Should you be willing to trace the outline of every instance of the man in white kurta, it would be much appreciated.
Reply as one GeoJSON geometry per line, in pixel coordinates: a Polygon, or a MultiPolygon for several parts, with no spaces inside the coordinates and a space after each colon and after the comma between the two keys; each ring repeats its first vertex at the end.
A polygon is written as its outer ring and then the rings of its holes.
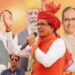
{"type": "Polygon", "coordinates": [[[62,24],[64,31],[64,33],[62,37],[65,41],[66,43],[66,45],[72,55],[72,57],[74,61],[74,63],[69,67],[68,71],[75,72],[75,8],[69,7],[67,7],[63,10],[62,15],[62,24]]]}

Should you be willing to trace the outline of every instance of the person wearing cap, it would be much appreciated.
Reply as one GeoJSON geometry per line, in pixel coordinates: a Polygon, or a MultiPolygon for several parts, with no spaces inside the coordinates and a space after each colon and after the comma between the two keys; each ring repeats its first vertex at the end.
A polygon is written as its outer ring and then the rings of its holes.
{"type": "MultiPolygon", "coordinates": [[[[34,36],[33,39],[31,35],[30,34],[27,38],[28,43],[31,48],[31,54],[29,55],[33,56],[33,60],[32,63],[29,64],[29,65],[31,68],[31,75],[63,75],[64,72],[66,68],[68,68],[72,63],[73,62],[70,54],[67,48],[66,47],[64,40],[55,32],[60,28],[60,23],[59,19],[53,14],[57,12],[60,6],[60,5],[57,6],[52,3],[48,4],[50,5],[46,5],[47,10],[43,11],[40,11],[38,15],[38,22],[36,26],[37,26],[38,34],[38,38],[36,43],[35,38],[34,36]],[[50,11],[49,9],[50,7],[50,11]]],[[[8,35],[8,39],[7,37],[9,43],[9,46],[13,46],[12,47],[11,49],[15,51],[18,50],[18,51],[20,50],[16,45],[16,43],[15,45],[13,41],[8,35]]],[[[30,57],[29,61],[31,59],[30,57]]]]}
{"type": "MultiPolygon", "coordinates": [[[[38,21],[37,25],[38,33],[39,37],[37,42],[33,43],[35,42],[32,42],[32,40],[30,36],[28,38],[28,42],[29,44],[32,48],[31,56],[32,54],[34,58],[34,60],[33,64],[30,64],[31,70],[31,75],[63,75],[65,70],[68,66],[72,64],[72,62],[73,62],[70,54],[67,48],[66,47],[64,40],[55,32],[59,29],[60,25],[60,22],[58,18],[54,15],[59,8],[60,5],[57,6],[57,7],[53,4],[55,3],[51,3],[48,5],[46,5],[46,8],[50,7],[49,8],[49,9],[44,11],[40,11],[38,15],[38,21]],[[70,60],[70,64],[68,63],[70,60]]],[[[35,40],[34,38],[33,41],[35,40]]]]}

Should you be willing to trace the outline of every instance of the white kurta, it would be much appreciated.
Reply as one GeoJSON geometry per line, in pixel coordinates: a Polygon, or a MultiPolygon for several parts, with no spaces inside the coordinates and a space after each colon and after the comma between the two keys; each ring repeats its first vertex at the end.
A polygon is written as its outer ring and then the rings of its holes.
{"type": "MultiPolygon", "coordinates": [[[[63,39],[60,38],[56,40],[49,49],[47,53],[46,54],[43,52],[38,48],[36,49],[35,54],[36,59],[45,67],[48,67],[55,63],[59,58],[63,57],[66,51],[66,49],[65,44],[63,39]],[[39,60],[39,58],[40,58],[40,59],[39,60]]],[[[10,51],[12,52],[10,53],[14,53],[18,55],[23,55],[23,53],[25,57],[27,53],[22,50],[22,52],[20,49],[13,41],[11,37],[10,38],[8,34],[7,36],[8,36],[7,40],[8,38],[8,42],[9,46],[8,46],[10,51]]],[[[25,51],[26,51],[26,50],[25,49],[25,51]]]]}
{"type": "Polygon", "coordinates": [[[70,72],[75,72],[75,36],[71,35],[64,34],[62,37],[65,41],[66,43],[66,45],[72,55],[72,57],[74,61],[72,65],[66,70],[70,72]]]}

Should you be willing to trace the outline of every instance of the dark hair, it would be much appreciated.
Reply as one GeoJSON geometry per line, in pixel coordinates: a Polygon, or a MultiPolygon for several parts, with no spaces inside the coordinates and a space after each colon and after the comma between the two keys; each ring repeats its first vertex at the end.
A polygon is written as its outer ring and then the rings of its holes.
{"type": "Polygon", "coordinates": [[[4,10],[3,13],[6,12],[8,12],[12,17],[12,12],[9,10],[4,10]]]}
{"type": "Polygon", "coordinates": [[[12,12],[9,10],[5,10],[0,13],[0,18],[1,20],[1,16],[4,12],[8,12],[11,16],[12,18],[12,12]]]}
{"type": "Polygon", "coordinates": [[[21,57],[14,55],[11,54],[10,56],[9,54],[10,60],[12,56],[16,56],[18,59],[19,62],[20,58],[21,57]]]}
{"type": "Polygon", "coordinates": [[[66,7],[62,12],[62,21],[64,18],[64,13],[69,10],[71,9],[75,10],[75,8],[68,6],[70,7],[66,7]]]}

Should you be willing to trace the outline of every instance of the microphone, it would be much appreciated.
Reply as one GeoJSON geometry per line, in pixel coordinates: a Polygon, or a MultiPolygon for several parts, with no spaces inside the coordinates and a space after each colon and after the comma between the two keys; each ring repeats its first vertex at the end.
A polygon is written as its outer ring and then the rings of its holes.
{"type": "MultiPolygon", "coordinates": [[[[22,50],[28,45],[28,41],[26,41],[26,42],[20,49],[22,50]]],[[[37,33],[35,32],[32,34],[36,37],[37,37],[37,33]]]]}

